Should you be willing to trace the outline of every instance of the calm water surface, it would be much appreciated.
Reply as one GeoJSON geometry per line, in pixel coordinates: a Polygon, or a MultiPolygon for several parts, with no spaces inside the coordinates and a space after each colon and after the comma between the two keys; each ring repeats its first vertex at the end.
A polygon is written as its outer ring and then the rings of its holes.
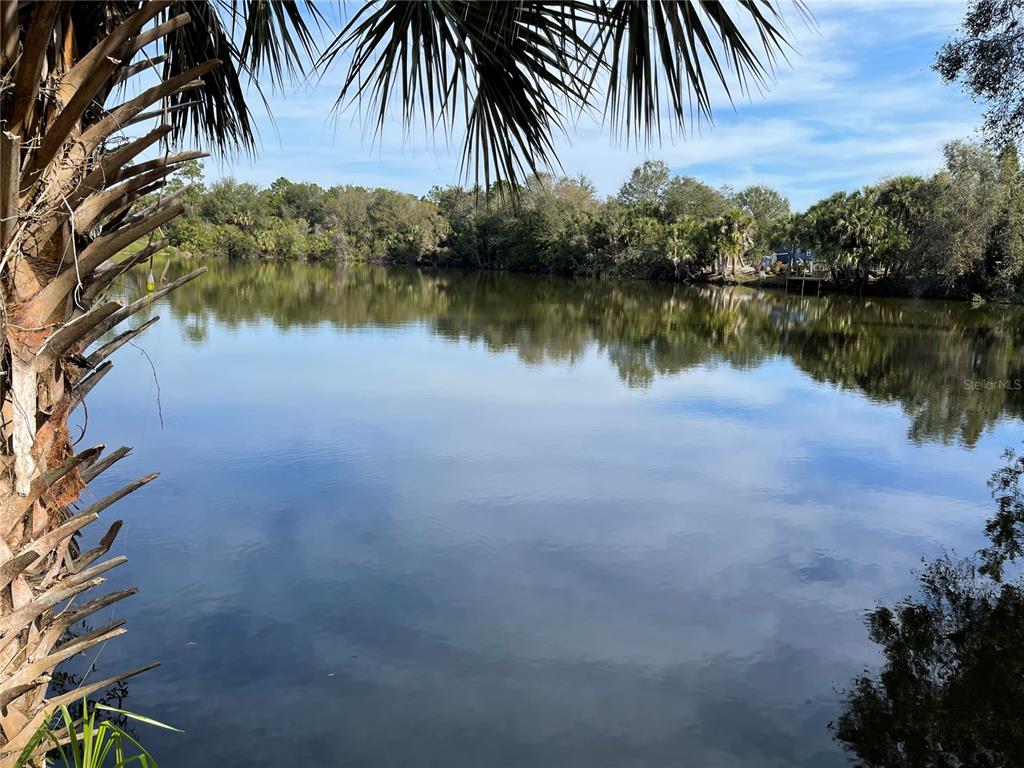
{"type": "Polygon", "coordinates": [[[778,294],[466,273],[213,262],[210,273],[154,308],[164,319],[116,358],[115,369],[88,403],[88,441],[136,448],[90,490],[96,498],[156,467],[163,477],[116,508],[127,524],[118,545],[130,558],[110,586],[139,585],[142,594],[118,607],[131,632],[101,651],[97,675],[158,659],[164,666],[130,682],[127,706],[186,729],[183,736],[145,731],[162,766],[568,767],[573,766],[827,766],[848,764],[827,730],[853,675],[881,661],[862,624],[865,610],[913,592],[919,559],[977,549],[991,505],[985,483],[1005,447],[1020,444],[1024,396],[1014,388],[976,389],[974,382],[1024,380],[1024,317],[1016,311],[927,302],[788,298],[778,294]]]}

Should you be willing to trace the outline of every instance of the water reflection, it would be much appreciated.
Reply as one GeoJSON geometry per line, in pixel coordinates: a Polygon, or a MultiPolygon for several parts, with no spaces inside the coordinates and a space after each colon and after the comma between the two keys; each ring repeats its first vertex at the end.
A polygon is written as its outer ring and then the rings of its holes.
{"type": "Polygon", "coordinates": [[[892,607],[881,605],[868,613],[866,622],[870,639],[881,648],[885,662],[880,672],[859,674],[845,693],[841,715],[829,726],[836,740],[863,766],[885,768],[928,766],[1017,766],[1024,751],[1024,575],[1018,561],[1024,556],[1024,457],[1009,449],[1004,456],[1006,464],[993,473],[989,483],[996,509],[984,528],[990,542],[972,558],[958,559],[947,553],[925,564],[918,575],[919,595],[901,600],[892,607]]]}
{"type": "Polygon", "coordinates": [[[920,574],[920,596],[871,611],[868,620],[870,638],[883,650],[885,663],[880,673],[858,676],[846,696],[842,713],[831,727],[836,738],[860,765],[881,768],[940,766],[1017,766],[1024,751],[1024,586],[1018,581],[1000,584],[980,574],[973,560],[957,561],[948,556],[931,561],[920,574]]]}
{"type": "MultiPolygon", "coordinates": [[[[916,442],[937,441],[974,445],[983,431],[1005,416],[1024,416],[1024,312],[1002,308],[970,309],[966,304],[901,300],[859,300],[844,296],[801,299],[763,291],[581,281],[479,272],[390,270],[359,265],[310,265],[291,262],[236,264],[212,260],[209,274],[171,295],[171,312],[181,321],[188,339],[201,344],[211,317],[228,326],[269,320],[281,329],[326,324],[345,329],[425,323],[439,337],[483,343],[491,351],[514,350],[525,364],[578,360],[592,345],[605,355],[627,385],[642,388],[659,377],[720,361],[739,369],[756,366],[776,356],[785,357],[814,380],[861,393],[880,403],[898,403],[909,420],[908,436],[916,442]]],[[[176,264],[169,277],[190,267],[176,264]]]]}
{"type": "Polygon", "coordinates": [[[793,300],[777,295],[452,272],[427,273],[291,264],[213,264],[211,274],[154,308],[163,318],[140,343],[154,362],[127,346],[89,404],[89,439],[137,447],[90,491],[99,497],[154,468],[163,478],[124,502],[126,567],[112,574],[110,588],[140,586],[141,596],[123,604],[130,633],[105,649],[102,661],[119,670],[157,659],[165,666],[133,680],[131,707],[187,730],[187,737],[147,732],[162,765],[317,765],[491,768],[663,766],[841,766],[846,759],[825,726],[839,716],[838,688],[879,659],[859,624],[865,607],[912,591],[908,565],[947,548],[973,552],[990,506],[983,482],[1017,426],[1018,392],[963,389],[961,377],[1013,377],[1019,314],[944,304],[793,300]]]}

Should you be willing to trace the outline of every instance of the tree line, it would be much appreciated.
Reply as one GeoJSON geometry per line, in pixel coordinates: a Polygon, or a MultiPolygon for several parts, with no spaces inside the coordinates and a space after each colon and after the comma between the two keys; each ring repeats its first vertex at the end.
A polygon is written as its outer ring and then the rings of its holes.
{"type": "Polygon", "coordinates": [[[758,184],[738,190],[710,185],[691,176],[673,175],[665,162],[648,160],[636,168],[614,196],[601,200],[588,178],[536,175],[516,187],[501,183],[489,187],[435,186],[425,197],[352,185],[324,187],[280,178],[266,188],[225,178],[205,187],[199,162],[186,163],[175,183],[183,189],[188,213],[168,226],[170,244],[188,252],[242,258],[334,259],[654,280],[689,281],[749,275],[753,267],[772,269],[772,254],[778,246],[811,250],[836,287],[904,295],[968,297],[1019,300],[1024,296],[1024,179],[1013,147],[997,153],[979,143],[958,140],[945,146],[943,167],[931,176],[896,175],[854,192],[838,192],[795,214],[780,191],[758,184]]]}

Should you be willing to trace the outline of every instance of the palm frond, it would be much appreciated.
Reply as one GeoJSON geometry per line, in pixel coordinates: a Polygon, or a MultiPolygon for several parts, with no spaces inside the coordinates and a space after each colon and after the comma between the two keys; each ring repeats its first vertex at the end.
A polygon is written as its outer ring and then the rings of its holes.
{"type": "MultiPolygon", "coordinates": [[[[272,82],[276,85],[283,84],[287,79],[304,76],[306,64],[315,59],[318,54],[315,36],[307,23],[303,10],[318,29],[324,20],[320,11],[313,2],[273,2],[266,0],[249,0],[241,12],[244,23],[244,31],[240,55],[250,73],[258,72],[265,68],[271,75],[272,82]]],[[[240,10],[233,5],[232,16],[236,18],[240,10]]]]}
{"type": "Polygon", "coordinates": [[[163,66],[164,80],[210,59],[219,59],[223,64],[204,76],[204,87],[197,92],[174,94],[168,101],[168,116],[175,138],[189,137],[198,145],[212,145],[224,150],[237,146],[249,151],[255,149],[256,135],[251,112],[246,100],[246,86],[252,86],[270,111],[260,79],[279,89],[290,79],[302,77],[315,54],[314,34],[307,19],[317,26],[322,17],[312,2],[297,3],[293,0],[255,0],[241,4],[235,0],[177,0],[164,11],[165,20],[187,12],[193,21],[167,35],[165,45],[166,60],[163,66]]]}
{"type": "MultiPolygon", "coordinates": [[[[734,89],[746,95],[752,86],[765,87],[770,83],[780,59],[784,59],[788,45],[784,22],[775,0],[737,0],[733,7],[741,12],[730,12],[729,6],[716,0],[618,0],[614,2],[601,1],[598,16],[601,57],[608,62],[608,87],[605,108],[610,124],[628,139],[646,143],[661,135],[663,120],[662,101],[667,101],[671,126],[685,132],[689,120],[712,118],[712,86],[718,83],[731,103],[734,89]]],[[[797,1],[796,8],[806,14],[803,4],[797,1]]]]}
{"type": "Polygon", "coordinates": [[[326,67],[344,52],[352,56],[337,104],[339,108],[355,103],[371,102],[374,128],[380,132],[395,101],[407,127],[420,115],[428,126],[451,132],[460,114],[467,130],[462,152],[463,169],[488,183],[497,178],[518,179],[555,162],[553,136],[564,129],[567,108],[587,108],[591,89],[590,70],[595,50],[581,30],[592,20],[593,4],[572,1],[556,4],[537,2],[474,2],[470,0],[428,0],[417,2],[387,1],[362,7],[326,50],[319,63],[326,67]]]}
{"type": "Polygon", "coordinates": [[[428,125],[452,129],[458,114],[464,118],[466,133],[462,154],[464,174],[473,169],[477,180],[506,179],[515,182],[556,163],[553,137],[581,112],[599,107],[598,85],[608,84],[603,104],[607,121],[630,138],[647,143],[660,134],[664,101],[675,127],[684,128],[693,115],[711,117],[713,83],[721,84],[731,101],[733,87],[742,92],[767,85],[787,46],[784,23],[774,0],[737,0],[734,11],[716,0],[570,0],[560,3],[476,0],[386,0],[362,6],[317,62],[324,68],[344,54],[351,57],[336,108],[370,104],[374,131],[380,133],[395,102],[407,127],[420,115],[428,125]]]}

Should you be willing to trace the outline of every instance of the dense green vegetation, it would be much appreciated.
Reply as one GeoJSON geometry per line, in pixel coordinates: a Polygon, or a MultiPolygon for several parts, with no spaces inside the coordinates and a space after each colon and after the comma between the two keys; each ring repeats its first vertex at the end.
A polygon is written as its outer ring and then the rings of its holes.
{"type": "Polygon", "coordinates": [[[417,261],[435,250],[448,230],[436,207],[413,196],[389,190],[347,186],[324,189],[315,184],[293,183],[281,178],[265,189],[228,179],[217,182],[207,189],[203,186],[201,165],[193,161],[185,166],[177,183],[190,185],[184,196],[189,206],[187,214],[169,225],[171,244],[191,252],[239,258],[275,257],[316,260],[332,258],[377,262],[417,261]]]}
{"type": "Polygon", "coordinates": [[[177,183],[193,185],[184,193],[190,212],[170,226],[171,244],[185,251],[239,258],[340,259],[381,263],[399,263],[679,281],[748,274],[780,245],[810,248],[837,287],[918,296],[982,297],[1009,300],[1024,298],[1024,179],[1014,150],[997,155],[982,145],[960,141],[946,145],[944,167],[931,177],[897,176],[853,192],[839,192],[793,215],[786,198],[771,187],[754,186],[738,191],[710,186],[693,177],[673,175],[665,162],[649,161],[636,168],[615,196],[601,201],[588,179],[539,176],[514,189],[500,183],[487,190],[436,186],[424,199],[386,189],[294,183],[282,178],[265,189],[228,179],[204,187],[199,164],[186,165],[177,183]]]}

